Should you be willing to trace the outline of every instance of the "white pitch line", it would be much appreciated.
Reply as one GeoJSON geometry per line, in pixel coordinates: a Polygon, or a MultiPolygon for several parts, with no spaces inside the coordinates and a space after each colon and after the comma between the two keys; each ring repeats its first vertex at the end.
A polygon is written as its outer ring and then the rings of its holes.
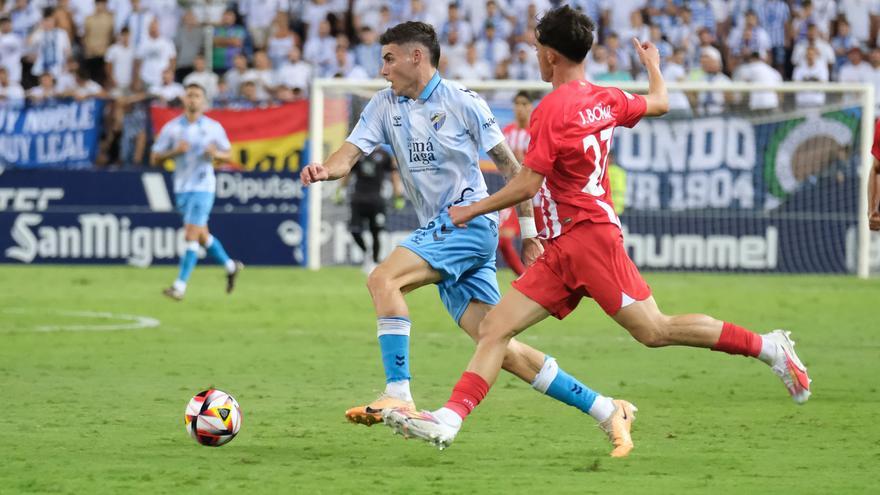
{"type": "MultiPolygon", "coordinates": [[[[36,331],[44,332],[67,331],[95,331],[99,332],[106,331],[135,330],[158,327],[161,322],[157,319],[145,316],[112,313],[106,312],[76,311],[68,311],[50,310],[48,312],[53,314],[77,318],[97,318],[111,320],[122,320],[128,323],[113,323],[102,325],[42,325],[35,327],[36,331]]],[[[21,314],[31,312],[27,310],[17,308],[15,309],[6,309],[3,313],[8,313],[21,314]]]]}

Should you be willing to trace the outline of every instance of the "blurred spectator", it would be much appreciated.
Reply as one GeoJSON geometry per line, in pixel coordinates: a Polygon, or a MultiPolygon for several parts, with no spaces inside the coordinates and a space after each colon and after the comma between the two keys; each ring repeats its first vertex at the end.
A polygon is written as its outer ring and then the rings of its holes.
{"type": "Polygon", "coordinates": [[[304,45],[303,54],[304,59],[315,66],[321,74],[326,74],[333,63],[335,56],[335,51],[337,40],[331,33],[330,23],[325,20],[319,23],[317,36],[307,39],[304,45]]]}
{"type": "Polygon", "coordinates": [[[237,4],[239,13],[246,19],[245,24],[250,35],[255,49],[265,49],[269,36],[269,31],[279,12],[285,12],[289,9],[287,0],[238,0],[237,4]]]}
{"type": "Polygon", "coordinates": [[[864,60],[862,51],[857,47],[851,47],[847,53],[847,62],[842,65],[839,71],[838,80],[843,83],[873,83],[874,77],[874,70],[869,63],[864,60]]]}
{"type": "MultiPolygon", "coordinates": [[[[131,42],[136,54],[140,51],[141,47],[147,40],[150,36],[149,32],[151,25],[156,17],[144,7],[141,0],[131,0],[131,11],[125,24],[129,29],[131,37],[131,42]]],[[[161,74],[155,74],[157,80],[161,78],[161,74]]],[[[157,37],[161,37],[161,32],[157,31],[157,37]]]]}
{"type": "MultiPolygon", "coordinates": [[[[163,70],[161,84],[150,88],[149,93],[154,98],[154,102],[166,106],[179,106],[185,93],[184,85],[174,80],[174,71],[170,68],[163,70]]],[[[184,84],[198,84],[195,79],[184,80],[184,84]]],[[[204,60],[202,57],[201,62],[204,70],[204,60]]],[[[210,73],[216,78],[216,74],[210,73]]]]}
{"type": "Polygon", "coordinates": [[[254,68],[251,72],[251,79],[256,83],[258,94],[260,100],[267,100],[271,99],[275,84],[275,79],[272,64],[265,51],[261,50],[254,53],[254,68]]]}
{"type": "Polygon", "coordinates": [[[471,43],[467,45],[465,62],[451,67],[451,74],[453,78],[465,80],[486,80],[491,78],[493,74],[487,62],[478,56],[478,51],[475,43],[471,43]]]}
{"type": "Polygon", "coordinates": [[[23,88],[16,82],[11,80],[6,67],[0,65],[0,107],[7,104],[15,105],[23,102],[25,95],[23,88]]]}
{"type": "Polygon", "coordinates": [[[113,16],[107,9],[106,0],[96,0],[94,12],[84,20],[83,51],[84,59],[84,65],[87,70],[91,79],[100,83],[104,83],[104,58],[109,47],[113,42],[113,16]]]}
{"type": "MultiPolygon", "coordinates": [[[[326,0],[313,0],[305,6],[302,16],[302,20],[307,25],[306,36],[306,40],[320,36],[319,29],[321,22],[326,21],[329,13],[331,12],[331,7],[326,0]]],[[[388,8],[384,4],[383,7],[388,8]]]]}
{"type": "Polygon", "coordinates": [[[177,54],[176,63],[175,79],[180,81],[193,70],[196,56],[204,52],[205,40],[205,31],[199,24],[195,14],[193,10],[188,10],[183,14],[182,24],[173,38],[175,49],[177,54]]]}
{"type": "Polygon", "coordinates": [[[280,67],[286,60],[290,51],[297,43],[295,36],[289,27],[287,15],[282,12],[277,15],[274,21],[272,31],[266,45],[266,50],[273,67],[280,67]]]}
{"type": "Polygon", "coordinates": [[[11,81],[17,83],[21,82],[22,70],[21,60],[24,53],[24,40],[12,30],[12,23],[9,17],[0,17],[0,67],[4,68],[6,72],[6,76],[11,81]]]}
{"type": "Polygon", "coordinates": [[[240,93],[241,84],[248,75],[249,71],[248,58],[243,54],[238,54],[234,59],[234,66],[223,75],[223,79],[230,93],[233,97],[237,97],[240,93]]]}
{"type": "Polygon", "coordinates": [[[130,0],[108,0],[108,9],[114,16],[114,32],[119,33],[123,27],[127,26],[132,7],[130,0]]]}
{"type": "Polygon", "coordinates": [[[629,39],[625,44],[621,44],[620,39],[614,32],[608,35],[605,46],[609,55],[613,54],[617,58],[618,68],[624,71],[631,71],[632,67],[632,52],[630,48],[631,45],[629,39]]]}
{"type": "Polygon", "coordinates": [[[207,69],[206,59],[202,54],[198,54],[194,60],[194,70],[187,75],[183,80],[179,88],[181,91],[179,97],[185,93],[184,88],[190,84],[195,84],[199,86],[204,90],[207,104],[211,105],[218,92],[218,86],[219,78],[217,74],[207,69]]]}
{"type": "Polygon", "coordinates": [[[15,5],[9,12],[9,16],[11,20],[13,32],[19,36],[23,41],[28,39],[32,29],[40,23],[41,13],[35,4],[25,0],[15,0],[15,5]]]}
{"type": "Polygon", "coordinates": [[[610,53],[607,58],[607,72],[596,74],[595,78],[597,82],[629,81],[633,79],[631,74],[629,72],[620,70],[618,66],[616,56],[610,53]]]}
{"type": "Polygon", "coordinates": [[[65,68],[55,79],[55,88],[58,93],[62,93],[76,84],[75,76],[80,69],[80,65],[79,60],[71,56],[65,63],[65,68]]]}
{"type": "Polygon", "coordinates": [[[238,97],[230,101],[228,105],[231,108],[241,110],[260,108],[266,105],[266,100],[260,98],[256,82],[252,79],[248,79],[243,81],[240,88],[240,93],[238,97]]]}
{"type": "MultiPolygon", "coordinates": [[[[352,19],[357,29],[361,29],[368,27],[375,32],[377,32],[380,20],[380,10],[383,6],[387,7],[387,0],[354,0],[352,8],[352,19]]],[[[444,8],[444,16],[445,14],[445,6],[444,8]]]]}
{"type": "Polygon", "coordinates": [[[334,68],[332,77],[349,79],[354,80],[368,79],[369,77],[365,69],[356,64],[350,55],[348,50],[343,45],[338,45],[335,54],[334,68]]]}
{"type": "Polygon", "coordinates": [[[732,30],[729,36],[727,45],[731,56],[735,60],[731,63],[734,67],[757,51],[764,60],[772,60],[770,57],[772,46],[770,37],[766,30],[759,25],[759,20],[755,11],[749,10],[745,15],[745,19],[742,25],[732,30]]]}
{"type": "MultiPolygon", "coordinates": [[[[880,48],[873,48],[869,54],[869,62],[872,69],[872,80],[875,90],[875,95],[880,94],[880,48]]],[[[875,115],[880,115],[880,98],[875,98],[875,115]]]]}
{"type": "Polygon", "coordinates": [[[448,62],[454,66],[465,61],[467,48],[466,44],[462,42],[459,36],[458,31],[453,29],[449,33],[445,43],[441,42],[441,55],[447,57],[448,62]]]}
{"type": "Polygon", "coordinates": [[[496,35],[499,39],[507,39],[512,35],[513,29],[512,24],[500,10],[498,4],[495,0],[489,0],[485,2],[485,25],[490,23],[495,27],[496,35]]]}
{"type": "Polygon", "coordinates": [[[313,75],[312,67],[307,63],[302,60],[300,48],[294,46],[289,52],[287,62],[276,70],[275,80],[278,86],[290,89],[294,97],[306,97],[308,92],[308,88],[313,75]]]}
{"type": "Polygon", "coordinates": [[[831,39],[831,45],[835,53],[835,65],[838,69],[847,61],[847,53],[853,48],[861,48],[859,43],[851,33],[849,23],[844,19],[840,19],[837,24],[837,34],[831,39]]]}
{"type": "MultiPolygon", "coordinates": [[[[800,63],[796,65],[792,77],[793,81],[812,82],[825,82],[829,81],[829,73],[828,64],[820,58],[819,50],[815,46],[811,45],[806,47],[804,58],[800,63]]],[[[824,92],[800,91],[795,94],[795,101],[798,107],[820,106],[824,104],[826,96],[824,92]]]]}
{"type": "Polygon", "coordinates": [[[194,12],[199,23],[203,24],[216,26],[222,23],[223,14],[227,9],[227,4],[226,0],[200,0],[192,4],[191,7],[194,12]]]}
{"type": "Polygon", "coordinates": [[[510,57],[510,50],[509,45],[505,40],[501,39],[496,36],[496,28],[491,22],[487,22],[484,27],[483,34],[476,43],[476,49],[481,58],[487,62],[490,71],[494,73],[497,64],[506,60],[510,57]]]}
{"type": "Polygon", "coordinates": [[[708,0],[691,0],[689,4],[694,25],[697,29],[704,28],[709,30],[714,36],[716,31],[716,24],[714,11],[713,7],[708,0]]]}
{"type": "MultiPolygon", "coordinates": [[[[783,79],[780,73],[766,62],[760,52],[756,51],[751,53],[745,63],[738,68],[734,75],[734,80],[739,81],[765,85],[776,85],[781,83],[783,79]]],[[[779,107],[779,97],[775,91],[753,91],[748,93],[749,99],[748,105],[750,110],[759,111],[774,110],[779,107]]]]}
{"type": "Polygon", "coordinates": [[[662,62],[672,55],[673,49],[672,45],[666,40],[659,25],[653,25],[649,27],[650,36],[649,39],[657,48],[662,62]]]}
{"type": "MultiPolygon", "coordinates": [[[[609,30],[616,33],[621,33],[628,32],[632,25],[632,14],[639,11],[645,6],[646,0],[613,0],[605,3],[603,11],[601,15],[604,26],[609,30]]],[[[625,39],[628,36],[621,34],[625,39]]]]}
{"type": "Polygon", "coordinates": [[[222,20],[222,24],[216,27],[214,31],[213,46],[213,70],[219,74],[225,73],[228,69],[232,67],[235,57],[243,52],[245,40],[247,34],[243,26],[236,24],[236,15],[234,10],[228,9],[223,13],[222,20]]]}
{"type": "Polygon", "coordinates": [[[175,68],[176,52],[173,42],[160,36],[158,21],[153,20],[149,26],[148,36],[143,42],[140,49],[135,49],[137,72],[145,87],[150,87],[161,83],[162,72],[167,68],[175,68]]]}
{"type": "Polygon", "coordinates": [[[33,75],[39,76],[47,71],[56,77],[64,71],[64,64],[71,52],[70,41],[66,32],[56,27],[56,20],[49,10],[40,22],[40,28],[34,31],[28,42],[29,51],[36,54],[31,71],[33,75]]]}
{"type": "MultiPolygon", "coordinates": [[[[710,46],[706,46],[701,49],[700,68],[692,71],[689,75],[689,80],[707,82],[713,84],[724,84],[730,82],[730,78],[721,72],[722,60],[719,50],[710,46]]],[[[715,115],[723,113],[726,103],[731,99],[732,95],[721,91],[701,91],[696,96],[695,108],[700,115],[715,115]]]]}
{"type": "MultiPolygon", "coordinates": [[[[376,32],[368,26],[363,26],[359,32],[359,43],[354,50],[356,64],[364,68],[370,78],[378,78],[382,64],[381,49],[376,32]]],[[[444,49],[441,49],[441,53],[444,53],[444,49]]]]}
{"type": "Polygon", "coordinates": [[[36,104],[48,102],[59,96],[55,84],[55,78],[51,73],[45,72],[39,76],[39,84],[31,88],[27,91],[27,99],[36,104]]]}
{"type": "Polygon", "coordinates": [[[591,81],[596,81],[597,76],[608,72],[608,51],[604,46],[599,45],[591,49],[587,56],[587,61],[585,69],[586,73],[585,77],[591,81]]]}
{"type": "MultiPolygon", "coordinates": [[[[662,66],[662,73],[665,81],[669,83],[685,82],[687,78],[687,71],[685,67],[685,49],[680,47],[674,49],[672,56],[662,66]]],[[[672,118],[685,117],[690,117],[692,113],[691,105],[685,93],[678,91],[671,91],[669,94],[669,114],[672,118]]]]}
{"type": "Polygon", "coordinates": [[[141,167],[147,164],[146,147],[148,138],[149,122],[149,97],[141,80],[137,78],[133,80],[130,94],[118,100],[123,116],[120,127],[121,133],[119,140],[119,161],[124,166],[130,166],[141,167]]]}
{"type": "Polygon", "coordinates": [[[181,4],[193,3],[191,0],[182,2],[178,0],[146,0],[148,9],[159,22],[161,36],[170,40],[174,40],[179,29],[182,16],[181,4]]]}
{"type": "Polygon", "coordinates": [[[78,101],[88,98],[95,97],[102,97],[106,96],[104,89],[95,81],[90,79],[89,71],[85,67],[81,67],[76,71],[74,79],[72,84],[67,85],[58,88],[59,97],[72,98],[78,101]]]}
{"type": "Polygon", "coordinates": [[[538,65],[537,59],[534,55],[534,48],[524,43],[518,43],[515,49],[513,58],[508,68],[509,75],[512,79],[521,80],[528,80],[533,81],[541,79],[540,72],[538,65]]]}
{"type": "Polygon", "coordinates": [[[473,39],[473,35],[471,25],[462,19],[460,12],[459,5],[453,1],[448,4],[448,12],[446,21],[441,26],[437,34],[440,42],[448,42],[450,31],[457,31],[460,42],[466,45],[470,43],[473,39]]]}
{"type": "Polygon", "coordinates": [[[817,27],[813,24],[808,26],[806,39],[800,41],[795,44],[792,54],[791,59],[793,66],[802,65],[805,60],[806,51],[808,47],[814,47],[819,61],[829,66],[833,66],[835,62],[836,58],[834,51],[830,44],[826,40],[822,39],[817,27]]]}
{"type": "Polygon", "coordinates": [[[786,47],[788,42],[786,29],[791,19],[791,13],[788,4],[782,0],[767,0],[762,3],[760,1],[755,9],[759,19],[759,24],[767,30],[770,40],[772,55],[771,63],[778,69],[781,69],[785,63],[786,47]]]}
{"type": "Polygon", "coordinates": [[[424,23],[432,24],[431,20],[422,0],[410,0],[406,4],[405,12],[400,18],[409,21],[425,22],[424,23]]]}
{"type": "Polygon", "coordinates": [[[382,5],[379,11],[379,20],[377,26],[376,33],[383,33],[391,27],[397,23],[392,19],[390,11],[388,5],[382,5]]]}
{"type": "Polygon", "coordinates": [[[875,19],[877,15],[880,15],[880,3],[870,0],[840,0],[837,4],[838,11],[850,24],[852,35],[858,40],[860,44],[867,44],[873,40],[870,39],[872,34],[871,27],[872,19],[875,19]]]}
{"type": "Polygon", "coordinates": [[[105,72],[108,87],[113,88],[111,92],[114,96],[120,96],[125,93],[131,86],[134,73],[134,51],[130,41],[130,33],[127,27],[124,27],[117,37],[116,42],[109,47],[105,55],[105,72]]]}
{"type": "Polygon", "coordinates": [[[58,0],[54,9],[53,15],[56,22],[56,26],[67,34],[69,41],[74,42],[78,37],[77,29],[74,22],[73,15],[69,7],[69,0],[58,0]]]}
{"type": "Polygon", "coordinates": [[[621,31],[615,31],[620,33],[621,38],[628,41],[634,37],[642,41],[646,41],[650,39],[650,28],[644,21],[643,13],[639,10],[635,10],[631,12],[629,25],[621,31]]]}
{"type": "Polygon", "coordinates": [[[825,39],[829,39],[833,22],[837,15],[837,0],[811,0],[812,14],[814,21],[820,29],[825,39]]]}
{"type": "Polygon", "coordinates": [[[683,6],[677,10],[677,17],[673,26],[667,33],[668,41],[675,47],[679,47],[684,49],[686,58],[693,58],[694,51],[697,47],[699,43],[698,34],[699,30],[692,21],[692,15],[689,7],[683,6]]]}

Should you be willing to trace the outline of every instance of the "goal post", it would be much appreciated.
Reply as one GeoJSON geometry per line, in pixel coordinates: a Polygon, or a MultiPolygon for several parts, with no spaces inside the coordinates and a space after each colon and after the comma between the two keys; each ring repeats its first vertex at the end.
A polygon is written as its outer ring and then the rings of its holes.
{"type": "MultiPolygon", "coordinates": [[[[641,269],[724,272],[849,273],[864,279],[880,268],[880,251],[868,228],[868,179],[872,163],[875,95],[871,84],[791,83],[773,84],[681,82],[666,84],[670,95],[684,95],[697,107],[702,94],[722,94],[725,102],[720,112],[685,114],[672,112],[660,119],[645,118],[634,129],[614,129],[614,160],[626,176],[625,191],[614,191],[615,201],[624,203],[621,218],[630,254],[641,269]],[[750,110],[750,98],[758,93],[778,95],[778,110],[750,110]],[[821,95],[822,102],[811,106],[801,103],[804,94],[821,95]]],[[[310,162],[321,161],[343,142],[369,97],[389,84],[381,80],[315,79],[310,92],[310,162]],[[333,127],[341,119],[348,123],[333,127]]],[[[318,183],[309,189],[308,268],[315,270],[325,265],[358,263],[358,255],[350,246],[346,230],[348,210],[330,201],[336,186],[318,183]]],[[[501,80],[497,81],[461,81],[464,86],[483,95],[503,126],[512,121],[512,95],[523,89],[541,97],[552,89],[546,82],[501,80]]],[[[412,212],[389,212],[388,244],[398,241],[418,224],[412,212]]],[[[634,93],[647,93],[647,82],[598,82],[634,93]]],[[[487,159],[483,170],[492,191],[504,184],[487,159]]]]}

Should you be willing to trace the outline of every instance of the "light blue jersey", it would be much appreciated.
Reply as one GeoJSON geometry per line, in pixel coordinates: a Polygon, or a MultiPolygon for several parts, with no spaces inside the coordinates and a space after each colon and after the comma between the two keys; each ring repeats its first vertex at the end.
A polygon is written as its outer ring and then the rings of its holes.
{"type": "MultiPolygon", "coordinates": [[[[479,151],[492,149],[504,140],[503,134],[485,101],[477,94],[454,82],[444,80],[436,72],[417,100],[395,96],[390,88],[377,92],[366,107],[347,141],[356,146],[365,154],[370,154],[379,144],[390,144],[398,163],[403,184],[422,225],[434,218],[452,204],[470,204],[488,196],[487,188],[479,166],[479,151]]],[[[489,217],[497,221],[497,215],[493,213],[489,217]]]]}
{"type": "Polygon", "coordinates": [[[182,141],[186,141],[189,145],[189,150],[185,153],[174,158],[175,165],[174,176],[174,190],[176,194],[195,192],[209,192],[213,195],[215,191],[216,182],[212,160],[204,154],[209,145],[213,144],[219,151],[227,151],[231,149],[231,145],[225,131],[219,122],[204,116],[192,123],[182,114],[164,125],[152,148],[152,152],[166,152],[172,150],[182,141]]]}

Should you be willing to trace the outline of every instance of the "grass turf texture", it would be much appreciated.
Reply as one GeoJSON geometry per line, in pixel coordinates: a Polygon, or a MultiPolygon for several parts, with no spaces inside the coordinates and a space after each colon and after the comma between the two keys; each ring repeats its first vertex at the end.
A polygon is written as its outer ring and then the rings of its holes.
{"type": "MultiPolygon", "coordinates": [[[[636,449],[628,459],[610,460],[608,442],[591,419],[530,389],[505,373],[448,451],[440,452],[418,441],[404,441],[382,425],[369,428],[344,422],[344,409],[371,400],[384,386],[373,315],[362,273],[354,269],[332,268],[315,273],[285,268],[245,270],[235,295],[225,296],[223,272],[214,267],[197,269],[185,302],[166,301],[159,292],[174,276],[175,268],[0,267],[0,388],[6,396],[0,445],[0,493],[204,493],[209,489],[238,489],[245,493],[463,493],[522,493],[544,488],[554,493],[858,493],[872,490],[880,457],[877,418],[880,337],[874,305],[880,282],[833,277],[646,274],[665,312],[702,311],[762,332],[780,326],[791,329],[814,379],[814,397],[803,408],[793,404],[779,380],[759,361],[684,348],[647,349],[634,342],[588,299],[563,323],[550,319],[525,333],[521,339],[557,357],[562,367],[603,393],[633,401],[640,409],[634,432],[636,449]],[[220,449],[198,446],[183,430],[183,411],[190,396],[211,385],[235,395],[243,408],[243,428],[236,439],[220,449]],[[67,310],[138,314],[162,320],[158,328],[115,332],[35,331],[40,325],[97,325],[107,323],[95,318],[71,318],[53,312],[67,310]]],[[[416,402],[425,409],[441,406],[472,353],[473,345],[450,321],[431,286],[408,296],[413,323],[412,366],[416,402]]],[[[501,275],[504,289],[511,276],[501,275]]]]}

